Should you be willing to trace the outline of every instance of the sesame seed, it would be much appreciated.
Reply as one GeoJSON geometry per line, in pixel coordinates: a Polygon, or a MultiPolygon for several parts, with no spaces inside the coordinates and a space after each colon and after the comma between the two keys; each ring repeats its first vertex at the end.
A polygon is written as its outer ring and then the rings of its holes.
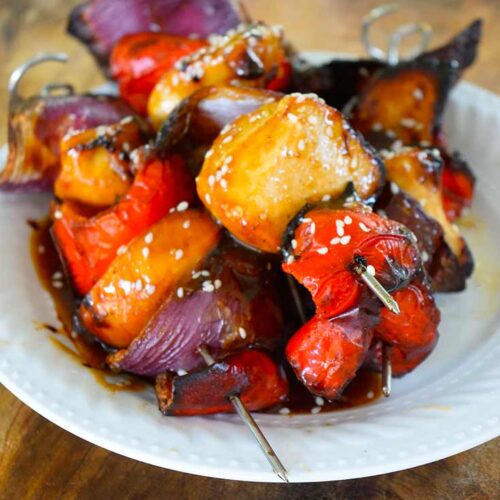
{"type": "Polygon", "coordinates": [[[288,113],[287,116],[289,120],[293,123],[295,123],[299,120],[298,119],[296,115],[292,113],[288,113]]]}
{"type": "Polygon", "coordinates": [[[372,126],[372,131],[373,131],[377,132],[382,130],[382,124],[378,122],[374,122],[372,126]]]}
{"type": "Polygon", "coordinates": [[[210,149],[206,152],[205,157],[205,159],[207,159],[211,157],[213,155],[214,151],[211,149],[210,149]]]}
{"type": "Polygon", "coordinates": [[[317,414],[321,412],[322,408],[319,406],[315,406],[317,407],[313,407],[310,412],[312,413],[310,414],[317,414]]]}
{"type": "Polygon", "coordinates": [[[149,296],[153,295],[156,289],[156,287],[154,285],[148,284],[145,287],[145,291],[149,296]]]}
{"type": "Polygon", "coordinates": [[[322,255],[324,255],[328,253],[328,248],[326,247],[320,247],[322,248],[317,249],[317,253],[318,253],[322,255]]]}
{"type": "Polygon", "coordinates": [[[367,398],[369,399],[373,399],[374,395],[374,392],[373,391],[369,391],[368,393],[367,391],[367,398]]]}
{"type": "Polygon", "coordinates": [[[311,222],[309,228],[311,234],[314,235],[315,233],[316,227],[315,222],[311,222]]]}
{"type": "Polygon", "coordinates": [[[117,250],[116,254],[118,255],[122,255],[126,253],[127,249],[127,246],[125,245],[121,245],[117,250]]]}
{"type": "Polygon", "coordinates": [[[395,183],[391,182],[390,185],[391,192],[394,194],[398,194],[400,191],[399,186],[395,183]]]}
{"type": "Polygon", "coordinates": [[[187,371],[183,369],[178,369],[180,370],[176,370],[178,371],[176,372],[178,376],[183,376],[187,374],[188,373],[187,371]]]}
{"type": "Polygon", "coordinates": [[[59,280],[63,278],[63,273],[61,271],[57,271],[53,273],[52,278],[54,280],[59,280]]]}
{"type": "Polygon", "coordinates": [[[305,149],[305,142],[302,140],[301,139],[298,143],[298,148],[300,151],[304,151],[305,149]]]}
{"type": "Polygon", "coordinates": [[[301,94],[299,92],[296,98],[296,102],[298,103],[302,103],[306,98],[306,96],[305,94],[301,94]]]}
{"type": "Polygon", "coordinates": [[[54,218],[57,219],[61,219],[63,216],[62,211],[58,209],[54,211],[54,218]]]}
{"type": "Polygon", "coordinates": [[[317,406],[323,406],[325,404],[325,400],[322,397],[318,396],[316,397],[315,398],[315,402],[317,406]]]}
{"type": "Polygon", "coordinates": [[[291,242],[291,247],[294,249],[296,249],[298,244],[297,245],[297,241],[296,239],[292,239],[291,242]]]}
{"type": "Polygon", "coordinates": [[[214,285],[208,280],[207,280],[202,283],[202,290],[206,292],[213,292],[215,289],[214,285]]]}
{"type": "Polygon", "coordinates": [[[344,236],[345,233],[343,225],[341,225],[337,224],[336,227],[338,236],[340,237],[344,236]]]}
{"type": "Polygon", "coordinates": [[[346,217],[345,215],[344,222],[346,225],[350,225],[352,223],[352,219],[348,214],[346,217]]]}
{"type": "Polygon", "coordinates": [[[340,244],[345,245],[347,245],[350,241],[352,236],[348,235],[343,237],[340,240],[340,244]]]}
{"type": "Polygon", "coordinates": [[[207,277],[210,276],[210,272],[206,270],[202,270],[201,272],[200,270],[200,275],[203,276],[207,277]]]}
{"type": "Polygon", "coordinates": [[[205,200],[209,205],[211,202],[211,198],[209,194],[207,194],[209,193],[205,194],[205,200]]]}
{"type": "Polygon", "coordinates": [[[334,237],[334,238],[330,240],[330,244],[335,245],[339,244],[340,242],[340,238],[338,237],[334,237]]]}
{"type": "Polygon", "coordinates": [[[295,259],[293,255],[289,255],[286,260],[287,265],[288,264],[292,264],[293,263],[295,259]]]}
{"type": "Polygon", "coordinates": [[[327,194],[322,197],[321,201],[326,202],[330,201],[331,199],[331,195],[327,194]]]}
{"type": "Polygon", "coordinates": [[[422,90],[423,89],[417,88],[413,91],[413,95],[416,100],[421,100],[424,98],[424,94],[422,90]]]}
{"type": "Polygon", "coordinates": [[[63,288],[64,284],[60,281],[53,281],[52,284],[53,287],[57,289],[59,289],[63,288]]]}
{"type": "Polygon", "coordinates": [[[183,298],[184,294],[184,289],[181,287],[178,288],[176,293],[178,298],[183,298]]]}
{"type": "Polygon", "coordinates": [[[176,260],[180,260],[183,257],[184,253],[182,249],[177,249],[175,252],[175,258],[176,260]]]}
{"type": "Polygon", "coordinates": [[[290,409],[286,407],[281,408],[278,412],[279,414],[284,415],[289,415],[290,413],[290,409]]]}
{"type": "Polygon", "coordinates": [[[372,275],[373,276],[375,276],[376,272],[374,266],[372,265],[368,265],[366,269],[368,273],[372,275]]]}
{"type": "Polygon", "coordinates": [[[39,251],[37,252],[41,254],[45,253],[45,247],[42,245],[38,245],[37,250],[39,251]]]}
{"type": "Polygon", "coordinates": [[[141,290],[143,285],[141,280],[139,279],[137,279],[135,283],[135,288],[138,292],[139,291],[141,290]]]}
{"type": "Polygon", "coordinates": [[[144,258],[148,258],[150,251],[148,247],[143,247],[142,250],[142,254],[144,258]]]}
{"type": "Polygon", "coordinates": [[[107,286],[103,287],[103,291],[106,293],[113,294],[117,293],[116,292],[115,286],[112,283],[107,286]]]}
{"type": "Polygon", "coordinates": [[[369,232],[370,230],[363,222],[359,222],[359,224],[358,224],[361,230],[365,232],[369,232]]]}
{"type": "Polygon", "coordinates": [[[177,211],[180,212],[185,211],[189,206],[188,202],[186,201],[181,201],[177,206],[177,211]]]}
{"type": "Polygon", "coordinates": [[[318,120],[316,116],[309,116],[308,118],[308,122],[311,124],[317,124],[318,122],[318,120]]]}
{"type": "Polygon", "coordinates": [[[233,140],[233,136],[231,135],[229,135],[222,140],[222,144],[226,144],[232,141],[233,140]]]}
{"type": "Polygon", "coordinates": [[[220,279],[215,279],[214,281],[214,285],[215,289],[219,289],[222,285],[222,283],[220,279]]]}
{"type": "Polygon", "coordinates": [[[118,285],[124,292],[126,296],[127,295],[128,295],[131,289],[131,284],[129,281],[120,279],[118,285]]]}
{"type": "Polygon", "coordinates": [[[148,232],[144,238],[145,243],[147,244],[151,244],[153,240],[153,234],[154,233],[150,232],[149,233],[148,232]]]}
{"type": "Polygon", "coordinates": [[[215,177],[214,175],[210,175],[208,178],[208,183],[210,187],[213,187],[215,183],[215,177]]]}
{"type": "Polygon", "coordinates": [[[247,333],[245,329],[243,327],[239,327],[238,330],[238,332],[241,338],[244,339],[247,337],[247,333]]]}
{"type": "Polygon", "coordinates": [[[425,263],[426,262],[430,260],[430,257],[427,251],[423,250],[421,254],[422,259],[425,263]]]}
{"type": "Polygon", "coordinates": [[[221,179],[220,182],[221,187],[225,190],[227,190],[228,184],[226,179],[221,179]]]}

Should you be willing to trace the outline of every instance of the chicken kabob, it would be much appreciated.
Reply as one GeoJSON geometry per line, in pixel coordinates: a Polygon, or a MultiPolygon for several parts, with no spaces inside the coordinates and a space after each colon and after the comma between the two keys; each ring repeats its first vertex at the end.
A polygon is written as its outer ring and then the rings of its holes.
{"type": "MultiPolygon", "coordinates": [[[[339,112],[325,105],[323,101],[314,95],[292,94],[239,118],[223,130],[208,153],[197,181],[198,194],[212,214],[242,243],[264,252],[280,252],[286,227],[304,205],[322,201],[326,203],[342,195],[351,182],[362,201],[372,202],[384,184],[384,168],[374,151],[352,130],[339,112]]],[[[332,319],[350,309],[361,296],[360,282],[370,283],[370,288],[389,306],[388,313],[396,316],[399,308],[387,292],[406,288],[420,271],[420,255],[410,232],[401,225],[372,214],[360,219],[358,212],[372,212],[366,204],[355,204],[344,212],[339,220],[332,211],[327,222],[323,222],[325,235],[329,226],[338,232],[320,245],[314,244],[311,268],[307,267],[308,258],[302,257],[295,263],[294,246],[298,247],[298,238],[292,238],[285,254],[284,270],[301,277],[303,283],[311,292],[320,317],[332,319]],[[322,280],[330,281],[337,270],[335,252],[346,247],[339,264],[352,279],[346,280],[339,293],[354,297],[351,301],[343,301],[327,292],[330,288],[320,286],[322,280]],[[370,262],[370,245],[376,245],[377,239],[385,240],[392,242],[380,250],[381,256],[370,262]],[[356,220],[356,235],[347,234],[346,228],[356,220]],[[324,305],[319,298],[322,292],[328,305],[324,313],[324,305]],[[362,242],[372,240],[364,253],[362,242]],[[323,269],[318,262],[318,258],[326,263],[323,269]],[[303,264],[304,272],[296,271],[303,264]],[[350,247],[351,238],[356,245],[350,247]]],[[[393,344],[406,334],[388,326],[391,333],[384,336],[393,344]]],[[[370,345],[369,336],[352,376],[363,361],[370,345]]],[[[345,383],[336,390],[323,392],[330,400],[336,397],[345,383]]],[[[316,234],[316,223],[305,216],[311,234],[316,234]]],[[[407,322],[414,301],[406,300],[408,309],[403,316],[407,322]]],[[[430,292],[418,282],[424,298],[430,297],[430,292]]],[[[375,307],[373,327],[381,321],[375,307]]],[[[355,197],[346,197],[348,204],[355,201],[355,197]]],[[[431,297],[427,302],[436,308],[431,297]]],[[[369,333],[373,328],[368,326],[364,329],[369,333]]],[[[322,355],[329,357],[327,350],[322,355]]]]}

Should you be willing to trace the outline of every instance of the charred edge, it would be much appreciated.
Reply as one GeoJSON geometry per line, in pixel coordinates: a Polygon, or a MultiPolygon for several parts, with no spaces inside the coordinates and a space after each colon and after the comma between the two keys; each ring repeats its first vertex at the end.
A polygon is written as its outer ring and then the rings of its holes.
{"type": "Polygon", "coordinates": [[[474,62],[477,56],[478,47],[482,36],[482,19],[478,19],[474,21],[461,32],[449,41],[447,44],[432,51],[423,54],[417,59],[438,59],[444,61],[457,61],[460,72],[471,66],[474,62]]]}
{"type": "Polygon", "coordinates": [[[161,155],[165,155],[167,153],[185,137],[189,130],[192,116],[191,102],[189,97],[188,97],[176,106],[164,122],[157,134],[155,141],[155,148],[161,155]]]}
{"type": "Polygon", "coordinates": [[[174,383],[175,377],[172,373],[167,372],[156,376],[155,391],[157,397],[159,409],[161,413],[165,416],[169,415],[169,408],[172,406],[174,398],[175,387],[174,383]]]}

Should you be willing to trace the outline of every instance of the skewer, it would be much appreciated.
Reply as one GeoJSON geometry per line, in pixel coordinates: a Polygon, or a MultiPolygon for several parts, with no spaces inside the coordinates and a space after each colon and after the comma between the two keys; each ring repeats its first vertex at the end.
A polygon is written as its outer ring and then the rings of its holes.
{"type": "Polygon", "coordinates": [[[399,306],[395,300],[391,296],[374,276],[368,271],[368,267],[361,263],[356,262],[354,269],[355,271],[361,278],[370,289],[384,305],[386,307],[395,314],[399,314],[400,310],[399,306]]]}
{"type": "Polygon", "coordinates": [[[392,352],[392,346],[384,343],[382,346],[382,392],[385,397],[389,397],[391,395],[392,385],[392,364],[391,360],[392,352]]]}
{"type": "MultiPolygon", "coordinates": [[[[260,428],[252,416],[243,403],[238,395],[232,395],[228,398],[236,412],[252,433],[259,445],[261,449],[276,475],[283,481],[288,483],[288,472],[271,446],[260,428]]],[[[200,354],[203,358],[208,367],[212,365],[216,362],[206,347],[207,346],[201,346],[198,350],[200,354]]]]}

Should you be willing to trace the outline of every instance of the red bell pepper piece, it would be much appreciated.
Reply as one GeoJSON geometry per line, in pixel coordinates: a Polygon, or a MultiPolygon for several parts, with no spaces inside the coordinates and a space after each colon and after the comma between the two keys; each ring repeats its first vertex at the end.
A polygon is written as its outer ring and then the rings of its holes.
{"type": "Polygon", "coordinates": [[[248,410],[253,411],[258,411],[285,401],[288,395],[288,384],[283,372],[277,364],[264,352],[252,349],[239,352],[228,357],[202,370],[182,376],[176,376],[169,372],[158,376],[156,380],[156,392],[161,412],[166,415],[200,415],[235,411],[228,398],[232,395],[238,395],[248,410]]]}
{"type": "Polygon", "coordinates": [[[70,203],[56,204],[53,210],[54,222],[52,232],[77,292],[84,296],[104,273],[115,257],[119,249],[160,219],[172,208],[182,201],[192,202],[194,191],[194,181],[188,173],[181,156],[175,156],[165,159],[143,153],[139,160],[141,164],[130,189],[118,203],[108,209],[90,217],[83,214],[70,203]]]}
{"type": "Polygon", "coordinates": [[[420,265],[420,258],[418,250],[405,227],[397,222],[386,219],[372,212],[361,204],[354,204],[348,207],[334,208],[330,206],[319,206],[302,215],[288,242],[289,247],[284,249],[286,260],[283,266],[284,271],[291,274],[310,291],[317,308],[316,314],[323,318],[332,318],[357,306],[361,291],[365,286],[353,269],[357,260],[361,259],[366,267],[374,273],[379,282],[389,290],[394,290],[403,286],[410,281],[420,265]]]}
{"type": "Polygon", "coordinates": [[[181,58],[206,46],[207,42],[203,40],[160,33],[147,32],[127,35],[120,39],[113,48],[110,59],[111,76],[119,83],[121,97],[138,112],[145,115],[147,111],[147,103],[149,95],[162,75],[167,71],[181,58]]]}

